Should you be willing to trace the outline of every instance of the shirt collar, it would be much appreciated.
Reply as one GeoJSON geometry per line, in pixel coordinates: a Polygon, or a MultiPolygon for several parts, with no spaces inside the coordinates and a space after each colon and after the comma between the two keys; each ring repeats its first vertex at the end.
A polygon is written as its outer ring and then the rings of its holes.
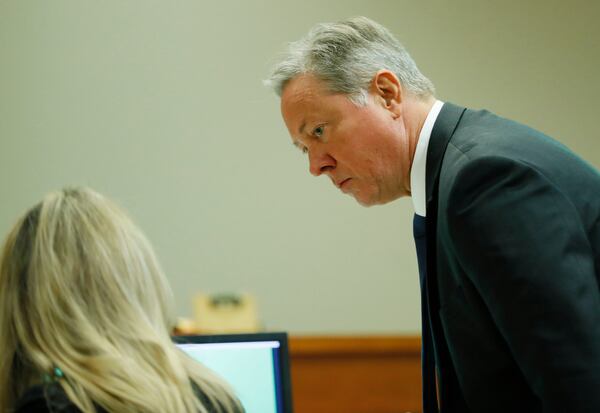
{"type": "Polygon", "coordinates": [[[425,217],[426,215],[426,162],[428,146],[433,127],[443,105],[442,101],[436,100],[429,112],[420,132],[410,173],[411,195],[414,208],[416,214],[425,217]]]}

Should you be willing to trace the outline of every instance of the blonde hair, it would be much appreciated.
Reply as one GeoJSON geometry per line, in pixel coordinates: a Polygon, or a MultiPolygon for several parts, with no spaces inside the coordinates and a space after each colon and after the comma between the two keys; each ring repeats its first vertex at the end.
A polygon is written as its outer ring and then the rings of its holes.
{"type": "Polygon", "coordinates": [[[12,411],[17,400],[29,386],[41,383],[42,376],[57,367],[65,373],[59,382],[69,399],[83,412],[96,412],[96,405],[110,412],[207,412],[209,405],[221,412],[244,411],[228,387],[205,367],[191,359],[173,345],[170,337],[172,296],[168,283],[147,239],[120,208],[91,189],[81,188],[51,193],[19,220],[6,238],[0,259],[0,412],[12,411]],[[204,396],[198,400],[196,390],[204,396]]]}

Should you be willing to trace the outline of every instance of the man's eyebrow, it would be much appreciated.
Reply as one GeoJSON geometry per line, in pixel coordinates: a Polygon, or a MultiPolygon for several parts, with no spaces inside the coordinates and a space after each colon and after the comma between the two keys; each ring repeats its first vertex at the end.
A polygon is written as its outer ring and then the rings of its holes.
{"type": "Polygon", "coordinates": [[[294,142],[292,142],[295,147],[301,150],[302,150],[303,147],[299,141],[295,140],[292,141],[294,142]]]}

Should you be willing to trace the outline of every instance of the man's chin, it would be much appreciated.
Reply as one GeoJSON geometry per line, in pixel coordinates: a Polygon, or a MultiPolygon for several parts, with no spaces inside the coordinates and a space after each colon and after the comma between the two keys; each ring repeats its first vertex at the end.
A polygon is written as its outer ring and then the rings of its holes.
{"type": "Polygon", "coordinates": [[[370,207],[375,205],[379,205],[381,204],[378,199],[377,199],[373,197],[366,197],[352,194],[354,198],[359,204],[360,205],[364,207],[370,207]]]}
{"type": "Polygon", "coordinates": [[[383,198],[380,196],[375,196],[375,195],[368,197],[358,195],[351,194],[359,204],[364,207],[370,207],[378,205],[383,205],[393,201],[401,197],[401,195],[396,197],[383,198]]]}

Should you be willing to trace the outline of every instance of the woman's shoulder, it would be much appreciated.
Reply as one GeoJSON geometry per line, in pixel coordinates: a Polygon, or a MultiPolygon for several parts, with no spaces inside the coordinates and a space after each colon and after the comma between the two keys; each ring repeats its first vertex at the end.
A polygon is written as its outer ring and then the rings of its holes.
{"type": "MultiPolygon", "coordinates": [[[[61,386],[57,383],[50,383],[50,384],[34,386],[27,390],[17,403],[14,413],[81,413],[81,410],[73,403],[69,399],[61,386]]],[[[229,411],[224,406],[217,402],[211,400],[195,386],[195,392],[200,401],[207,409],[209,413],[215,413],[229,411]]],[[[236,413],[243,413],[243,408],[235,412],[236,413]]],[[[98,409],[99,413],[105,412],[101,409],[98,409]]]]}
{"type": "Polygon", "coordinates": [[[34,386],[27,390],[17,403],[15,413],[73,413],[81,413],[81,411],[69,400],[61,386],[55,382],[50,384],[34,386]]]}

